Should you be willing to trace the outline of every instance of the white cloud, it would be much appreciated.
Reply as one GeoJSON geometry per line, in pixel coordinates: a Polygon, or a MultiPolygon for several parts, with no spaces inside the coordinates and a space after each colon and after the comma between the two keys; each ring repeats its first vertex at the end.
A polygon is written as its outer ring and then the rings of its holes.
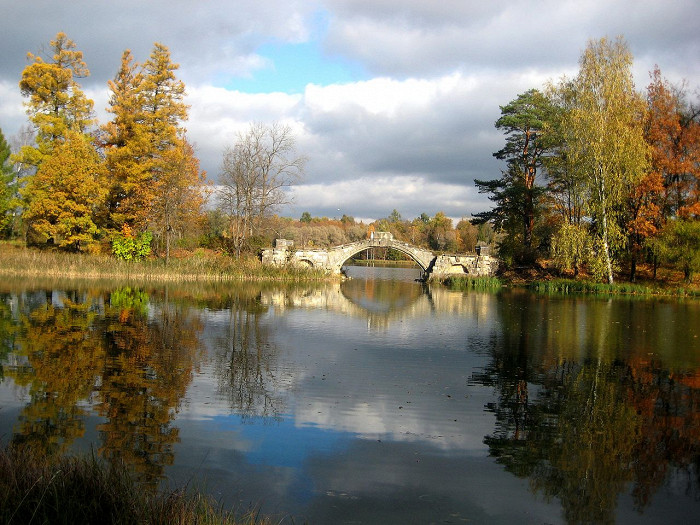
{"type": "Polygon", "coordinates": [[[466,185],[448,184],[431,181],[419,176],[387,175],[383,176],[361,177],[356,179],[327,183],[305,184],[294,186],[290,192],[294,202],[292,216],[299,216],[304,210],[320,210],[319,214],[332,217],[344,214],[366,219],[376,219],[388,216],[395,208],[406,218],[413,218],[424,212],[433,215],[438,211],[443,211],[449,216],[466,216],[473,212],[480,211],[483,206],[475,188],[466,185]]]}

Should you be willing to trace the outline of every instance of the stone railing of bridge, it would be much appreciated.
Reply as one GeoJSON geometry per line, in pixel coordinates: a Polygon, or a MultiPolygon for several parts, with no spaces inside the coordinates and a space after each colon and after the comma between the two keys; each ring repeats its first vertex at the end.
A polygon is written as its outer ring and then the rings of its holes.
{"type": "Polygon", "coordinates": [[[274,248],[262,251],[262,264],[279,265],[303,265],[324,270],[332,274],[340,274],[343,263],[358,253],[371,248],[378,247],[390,248],[408,255],[421,269],[426,279],[443,278],[454,275],[489,276],[494,274],[498,266],[498,260],[489,255],[487,247],[482,247],[476,254],[435,254],[428,250],[394,239],[390,232],[373,232],[371,238],[326,249],[294,249],[292,240],[276,239],[274,248]]]}

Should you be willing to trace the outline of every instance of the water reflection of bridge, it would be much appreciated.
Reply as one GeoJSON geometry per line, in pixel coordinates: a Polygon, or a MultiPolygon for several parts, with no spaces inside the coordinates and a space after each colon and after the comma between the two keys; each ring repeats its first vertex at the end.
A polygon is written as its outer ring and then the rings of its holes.
{"type": "Polygon", "coordinates": [[[469,316],[473,318],[486,318],[488,314],[488,303],[494,298],[488,294],[455,292],[443,287],[410,282],[373,280],[357,280],[329,283],[324,286],[305,289],[262,291],[261,302],[280,311],[297,308],[306,309],[322,309],[357,318],[367,319],[368,329],[386,328],[391,322],[420,318],[441,313],[449,313],[469,316]]]}

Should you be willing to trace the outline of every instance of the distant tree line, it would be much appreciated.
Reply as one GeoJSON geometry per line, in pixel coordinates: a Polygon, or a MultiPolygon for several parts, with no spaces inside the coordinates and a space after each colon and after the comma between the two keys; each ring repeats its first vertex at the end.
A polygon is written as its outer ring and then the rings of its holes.
{"type": "Polygon", "coordinates": [[[504,147],[493,155],[506,163],[499,179],[476,181],[477,187],[495,203],[492,209],[477,214],[475,223],[492,223],[500,237],[499,253],[508,266],[531,265],[542,259],[550,259],[559,270],[576,274],[583,269],[596,278],[612,283],[617,272],[625,271],[634,282],[639,262],[652,264],[654,273],[662,262],[675,265],[689,281],[700,268],[700,103],[690,100],[685,86],[674,87],[663,78],[657,66],[645,93],[636,91],[632,76],[633,56],[623,39],[591,41],[581,56],[578,75],[548,85],[542,90],[530,89],[502,107],[496,127],[507,135],[504,147]]]}

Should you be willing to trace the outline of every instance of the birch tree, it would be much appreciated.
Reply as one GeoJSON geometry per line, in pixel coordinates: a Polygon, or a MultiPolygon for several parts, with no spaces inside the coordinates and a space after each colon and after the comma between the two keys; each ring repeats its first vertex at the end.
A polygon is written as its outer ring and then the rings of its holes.
{"type": "Polygon", "coordinates": [[[587,204],[595,243],[592,272],[612,284],[616,265],[616,255],[624,245],[626,237],[621,221],[625,203],[632,188],[638,184],[646,172],[648,151],[643,131],[644,100],[635,90],[632,74],[633,56],[621,37],[613,41],[603,38],[589,43],[580,60],[580,71],[571,84],[573,91],[572,107],[565,116],[563,128],[571,161],[575,165],[583,180],[588,197],[587,204]]]}

